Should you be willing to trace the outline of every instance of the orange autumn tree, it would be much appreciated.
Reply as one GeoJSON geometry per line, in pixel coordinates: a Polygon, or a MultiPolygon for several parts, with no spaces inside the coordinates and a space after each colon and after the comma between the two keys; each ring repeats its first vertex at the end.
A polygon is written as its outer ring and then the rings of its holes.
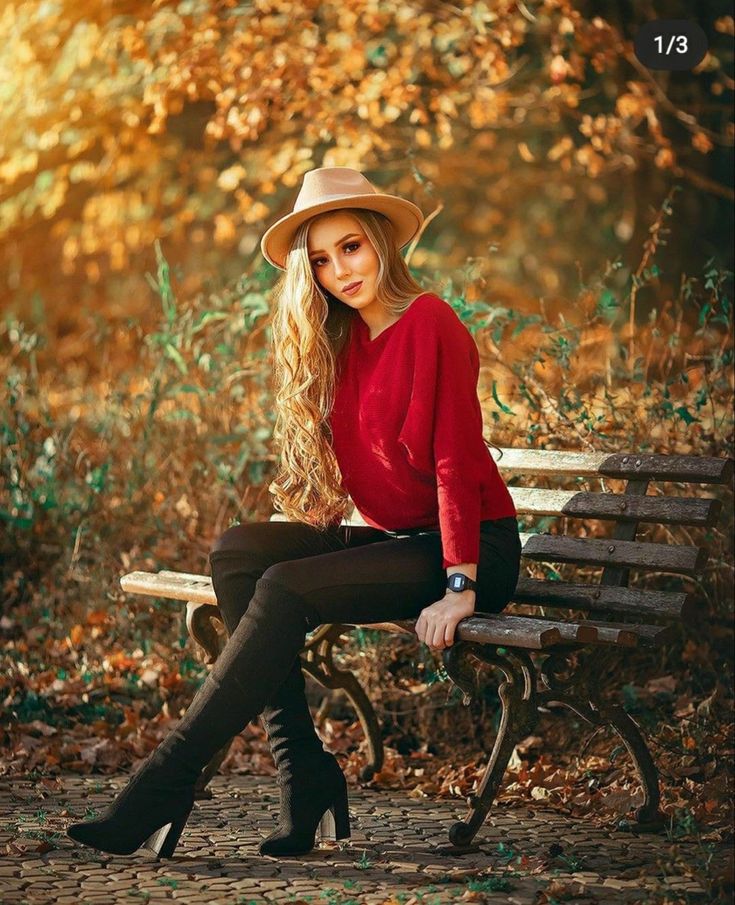
{"type": "MultiPolygon", "coordinates": [[[[286,209],[305,170],[324,164],[378,170],[389,189],[413,198],[429,214],[438,214],[424,237],[421,262],[454,267],[497,246],[496,275],[512,283],[522,265],[524,278],[537,292],[561,292],[578,265],[597,269],[611,239],[624,242],[645,228],[632,174],[643,174],[639,189],[658,171],[722,198],[732,191],[707,173],[707,154],[732,145],[732,123],[724,124],[725,92],[733,87],[714,46],[688,79],[707,105],[690,112],[670,101],[657,78],[633,57],[631,23],[616,21],[616,5],[598,4],[591,22],[568,0],[545,0],[532,8],[516,2],[343,2],[264,0],[241,5],[233,0],[116,2],[9,0],[0,13],[0,269],[4,273],[0,301],[26,313],[32,298],[45,300],[50,327],[70,332],[84,305],[104,310],[108,317],[143,311],[151,303],[143,275],[155,238],[165,238],[172,260],[181,262],[196,286],[204,273],[236,274],[251,263],[261,266],[257,242],[267,224],[286,209]],[[528,251],[543,244],[543,257],[528,251]]],[[[713,34],[733,34],[733,19],[726,16],[710,23],[713,34]]]]}

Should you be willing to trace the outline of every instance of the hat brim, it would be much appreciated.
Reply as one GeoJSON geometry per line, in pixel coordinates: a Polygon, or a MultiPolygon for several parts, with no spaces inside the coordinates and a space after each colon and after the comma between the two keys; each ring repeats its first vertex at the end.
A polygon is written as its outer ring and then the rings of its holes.
{"type": "Polygon", "coordinates": [[[346,196],[339,198],[333,198],[311,206],[304,210],[290,213],[277,221],[266,231],[261,240],[261,250],[265,258],[278,269],[285,270],[285,261],[296,231],[301,224],[318,214],[328,211],[354,207],[376,211],[385,215],[390,219],[393,225],[399,250],[412,240],[418,232],[424,220],[421,210],[413,203],[397,196],[370,193],[346,196]]]}

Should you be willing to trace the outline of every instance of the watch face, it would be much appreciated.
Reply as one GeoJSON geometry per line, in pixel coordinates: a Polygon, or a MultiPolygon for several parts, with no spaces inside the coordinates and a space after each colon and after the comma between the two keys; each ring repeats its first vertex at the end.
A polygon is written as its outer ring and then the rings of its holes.
{"type": "Polygon", "coordinates": [[[462,579],[462,576],[458,575],[453,575],[450,580],[451,584],[451,588],[455,590],[460,590],[464,587],[464,583],[462,579]]]}

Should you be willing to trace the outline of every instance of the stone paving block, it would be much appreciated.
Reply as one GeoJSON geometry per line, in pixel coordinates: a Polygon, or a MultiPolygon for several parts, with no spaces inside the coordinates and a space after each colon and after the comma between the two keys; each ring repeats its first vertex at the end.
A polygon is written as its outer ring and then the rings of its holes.
{"type": "MultiPolygon", "coordinates": [[[[30,788],[14,800],[0,783],[0,809],[13,810],[18,828],[6,838],[27,851],[17,855],[7,854],[0,863],[0,893],[14,883],[13,898],[34,905],[62,905],[66,902],[136,905],[145,900],[127,894],[135,888],[148,892],[150,900],[209,905],[278,902],[309,895],[320,905],[355,899],[361,905],[378,905],[400,896],[418,905],[420,892],[424,905],[458,901],[472,877],[501,876],[506,871],[497,844],[531,859],[527,874],[510,878],[511,890],[482,894],[482,902],[531,905],[554,877],[579,884],[585,891],[579,905],[633,905],[656,894],[702,895],[702,888],[691,876],[664,876],[661,864],[687,863],[705,873],[705,854],[691,838],[672,844],[663,835],[622,835],[612,827],[603,827],[545,810],[498,806],[475,837],[475,852],[443,854],[449,827],[467,812],[455,800],[416,800],[398,790],[371,790],[349,785],[353,835],[347,843],[322,845],[306,856],[279,859],[260,856],[256,845],[273,827],[279,806],[270,780],[244,775],[214,777],[214,799],[196,805],[174,858],[159,862],[149,852],[114,857],[77,845],[64,835],[50,852],[35,853],[23,833],[41,806],[50,811],[65,799],[68,813],[52,825],[61,832],[89,808],[99,808],[128,780],[121,775],[112,780],[64,775],[65,795],[40,801],[30,788]],[[575,860],[580,869],[574,872],[548,854],[552,843],[561,844],[564,857],[575,860]]],[[[725,865],[729,853],[724,845],[715,853],[725,865]]]]}

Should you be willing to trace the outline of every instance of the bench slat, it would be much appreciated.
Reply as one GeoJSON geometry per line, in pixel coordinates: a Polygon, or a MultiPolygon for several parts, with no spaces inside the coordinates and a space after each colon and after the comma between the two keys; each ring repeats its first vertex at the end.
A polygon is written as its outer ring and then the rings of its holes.
{"type": "Polygon", "coordinates": [[[512,600],[517,603],[556,608],[585,609],[671,620],[691,620],[701,609],[692,594],[686,592],[579,584],[573,582],[544,580],[521,576],[512,600]]]}
{"type": "MultiPolygon", "coordinates": [[[[585,624],[561,621],[557,623],[560,633],[562,643],[573,642],[584,644],[596,643],[598,640],[598,630],[589,624],[585,624]]],[[[533,616],[529,618],[541,618],[533,616]]]]}
{"type": "Polygon", "coordinates": [[[582,538],[521,532],[522,552],[523,557],[537,561],[608,566],[627,566],[635,568],[689,574],[697,574],[707,562],[708,553],[706,548],[686,545],[671,545],[614,539],[582,538]]]}
{"type": "Polygon", "coordinates": [[[594,626],[598,632],[598,643],[612,643],[627,646],[634,646],[639,643],[647,646],[656,645],[670,641],[675,635],[675,625],[662,626],[607,622],[603,623],[595,621],[589,622],[584,621],[579,624],[594,626]]]}
{"type": "MultiPolygon", "coordinates": [[[[629,647],[637,646],[638,634],[633,630],[635,626],[619,623],[610,623],[585,620],[577,621],[559,622],[559,629],[564,643],[573,642],[585,644],[612,644],[629,647]],[[590,634],[590,629],[594,629],[594,634],[590,634]]],[[[536,616],[529,616],[530,619],[536,619],[536,616]]]]}
{"type": "MultiPolygon", "coordinates": [[[[637,646],[639,636],[627,626],[623,625],[619,626],[611,623],[603,623],[595,622],[591,624],[596,628],[598,637],[595,643],[600,644],[611,644],[626,647],[633,647],[637,646]]],[[[587,623],[580,623],[583,625],[589,624],[587,623]]]]}
{"type": "MultiPolygon", "coordinates": [[[[455,633],[455,640],[521,647],[529,649],[540,649],[560,643],[562,639],[562,631],[568,631],[565,623],[535,618],[502,614],[485,614],[477,612],[475,616],[467,617],[458,624],[455,633]]],[[[395,622],[373,623],[349,623],[356,626],[396,633],[414,634],[416,620],[401,620],[395,622]]],[[[597,637],[595,631],[590,632],[588,627],[584,627],[583,638],[597,637]]],[[[572,640],[578,640],[576,631],[572,640]]]]}
{"type": "Polygon", "coordinates": [[[153,573],[141,571],[135,571],[120,578],[121,589],[129,593],[135,593],[171,599],[218,605],[212,584],[211,577],[185,573],[165,572],[153,573]]]}
{"type": "Polygon", "coordinates": [[[604,476],[625,479],[641,479],[716,484],[726,484],[733,478],[733,459],[716,457],[655,454],[584,452],[512,448],[501,448],[502,456],[495,450],[488,448],[503,475],[534,475],[604,476]]]}
{"type": "MultiPolygon", "coordinates": [[[[543,580],[521,577],[512,601],[537,606],[604,611],[668,619],[691,619],[699,609],[692,595],[688,593],[576,584],[572,582],[543,580]]],[[[218,605],[210,576],[164,571],[157,573],[138,571],[120,577],[121,588],[126,592],[158,597],[218,605]]]]}
{"type": "Polygon", "coordinates": [[[539,488],[509,487],[509,491],[519,514],[539,516],[565,516],[579,518],[609,519],[619,521],[640,521],[661,524],[678,524],[698,526],[710,526],[716,524],[722,508],[721,500],[711,498],[695,498],[652,496],[633,496],[629,494],[619,494],[539,488]]]}
{"type": "Polygon", "coordinates": [[[596,632],[588,627],[570,626],[565,622],[533,617],[526,617],[507,614],[485,614],[477,610],[475,616],[466,618],[457,627],[457,636],[460,640],[502,644],[539,649],[563,641],[565,636],[574,635],[568,639],[588,644],[596,639],[596,632]]]}
{"type": "MultiPolygon", "coordinates": [[[[561,633],[563,642],[575,641],[587,644],[610,644],[627,647],[634,647],[640,643],[645,645],[658,644],[665,641],[671,640],[675,633],[675,625],[655,625],[582,619],[558,623],[561,633]],[[596,637],[586,634],[591,629],[595,631],[596,637]]],[[[528,616],[529,619],[536,619],[536,616],[528,616]]]]}
{"type": "MultiPolygon", "coordinates": [[[[540,649],[559,642],[562,637],[562,628],[567,638],[570,632],[565,623],[543,619],[502,614],[478,614],[463,621],[459,638],[487,643],[505,644],[534,649],[540,649]]],[[[122,589],[126,592],[207,604],[217,604],[210,577],[174,572],[166,570],[158,573],[136,571],[121,577],[120,582],[122,589]]],[[[385,631],[414,632],[415,620],[390,623],[364,623],[366,627],[378,628],[385,631]]],[[[593,627],[584,626],[575,631],[574,637],[569,639],[585,643],[593,642],[597,636],[593,627]]]]}
{"type": "Polygon", "coordinates": [[[577,628],[581,630],[587,628],[592,628],[596,630],[597,638],[587,643],[596,644],[610,644],[623,647],[634,647],[640,644],[649,646],[671,640],[675,633],[674,625],[660,626],[646,625],[631,623],[606,622],[583,620],[578,623],[566,623],[569,632],[565,635],[562,631],[563,640],[574,640],[572,629],[577,628]]]}
{"type": "MultiPolygon", "coordinates": [[[[175,570],[159,570],[158,573],[149,573],[151,574],[156,574],[163,578],[181,579],[190,580],[196,582],[201,582],[205,579],[211,583],[211,577],[200,574],[192,573],[179,572],[175,570]]],[[[144,574],[150,574],[148,573],[141,573],[144,574]]]]}

